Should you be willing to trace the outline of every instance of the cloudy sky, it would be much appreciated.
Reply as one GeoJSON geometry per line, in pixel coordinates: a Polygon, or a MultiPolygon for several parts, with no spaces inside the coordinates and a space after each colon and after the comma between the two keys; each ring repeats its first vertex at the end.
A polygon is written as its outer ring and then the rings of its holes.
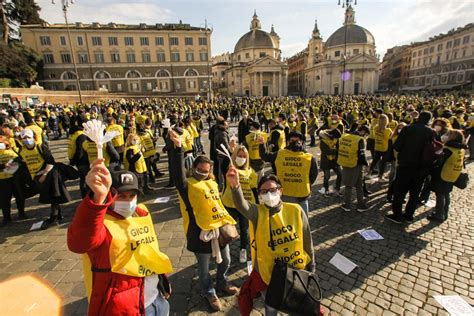
{"type": "MultiPolygon", "coordinates": [[[[160,23],[176,23],[181,20],[194,26],[203,25],[206,18],[214,29],[212,40],[212,54],[216,55],[227,51],[232,51],[238,39],[249,30],[251,18],[255,8],[265,31],[269,31],[273,24],[281,39],[282,56],[288,57],[305,48],[316,19],[324,41],[341,25],[344,19],[344,9],[337,5],[337,0],[187,0],[160,1],[156,0],[77,0],[69,9],[69,21],[74,22],[79,21],[85,23],[97,22],[104,23],[110,22],[136,24],[142,22],[151,24],[160,23]]],[[[394,46],[427,39],[432,36],[469,23],[474,22],[474,0],[359,0],[355,10],[356,23],[366,28],[374,35],[378,53],[382,57],[387,49],[394,46]]],[[[36,0],[42,9],[41,17],[50,23],[64,22],[59,0],[53,5],[50,0],[36,0]]]]}

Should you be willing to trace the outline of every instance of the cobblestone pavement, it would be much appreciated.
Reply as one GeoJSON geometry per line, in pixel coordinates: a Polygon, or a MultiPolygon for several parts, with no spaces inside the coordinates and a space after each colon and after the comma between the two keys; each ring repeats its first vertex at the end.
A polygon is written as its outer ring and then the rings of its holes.
{"type": "MultiPolygon", "coordinates": [[[[449,220],[439,225],[427,221],[428,207],[419,207],[414,223],[409,225],[397,225],[383,220],[383,216],[389,211],[389,204],[385,203],[385,185],[374,183],[369,188],[374,192],[370,201],[371,210],[361,214],[353,211],[348,213],[339,208],[343,198],[333,196],[325,197],[317,192],[321,187],[322,176],[321,172],[310,202],[310,221],[315,249],[317,272],[324,292],[322,303],[328,315],[450,315],[434,300],[433,295],[461,295],[469,304],[474,305],[474,221],[472,216],[474,193],[473,185],[463,191],[455,189],[452,194],[452,203],[449,220]],[[347,276],[328,262],[337,251],[359,266],[347,276]],[[365,241],[358,233],[359,229],[374,228],[385,238],[378,241],[365,241]]],[[[68,184],[75,200],[63,207],[66,218],[60,226],[44,231],[28,231],[32,224],[46,217],[49,212],[48,206],[37,204],[37,198],[27,200],[27,213],[31,218],[0,228],[0,281],[25,273],[31,273],[44,279],[59,293],[63,300],[63,315],[85,315],[87,309],[80,256],[68,251],[66,243],[67,226],[80,199],[76,180],[68,184]]],[[[172,190],[158,189],[155,194],[140,198],[152,212],[161,248],[170,258],[173,264],[174,272],[171,277],[174,292],[170,301],[172,315],[204,315],[212,312],[198,293],[195,256],[185,248],[185,241],[176,192],[172,190]],[[151,204],[157,196],[172,196],[167,204],[151,204]]],[[[240,286],[246,278],[245,265],[238,262],[238,246],[236,242],[231,249],[233,263],[229,273],[231,282],[240,286]]],[[[216,314],[239,315],[235,296],[221,299],[226,311],[216,314]]],[[[66,140],[51,143],[52,150],[57,160],[65,160],[67,148],[66,140]]],[[[259,316],[263,311],[263,305],[260,301],[255,303],[256,311],[252,313],[259,316]]],[[[167,179],[162,179],[153,186],[160,188],[167,184],[167,179]]],[[[472,164],[468,168],[472,180],[474,177],[474,168],[472,164]]],[[[207,134],[203,134],[203,140],[207,139],[207,134]]],[[[166,166],[162,162],[161,170],[166,166]]]]}

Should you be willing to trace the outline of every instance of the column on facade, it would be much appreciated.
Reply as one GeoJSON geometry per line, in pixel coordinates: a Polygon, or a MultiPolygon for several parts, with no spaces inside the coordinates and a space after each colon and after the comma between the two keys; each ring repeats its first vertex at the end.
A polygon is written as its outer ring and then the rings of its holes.
{"type": "Polygon", "coordinates": [[[260,76],[259,87],[259,96],[263,96],[263,72],[259,72],[260,76]]]}
{"type": "Polygon", "coordinates": [[[273,96],[278,96],[276,92],[276,77],[275,72],[272,72],[272,92],[273,96]]]}
{"type": "Polygon", "coordinates": [[[281,70],[278,74],[278,94],[279,96],[283,95],[283,88],[282,75],[281,70]]]}
{"type": "Polygon", "coordinates": [[[253,78],[253,91],[254,89],[253,94],[254,96],[258,96],[257,80],[257,74],[255,71],[253,78]]]}

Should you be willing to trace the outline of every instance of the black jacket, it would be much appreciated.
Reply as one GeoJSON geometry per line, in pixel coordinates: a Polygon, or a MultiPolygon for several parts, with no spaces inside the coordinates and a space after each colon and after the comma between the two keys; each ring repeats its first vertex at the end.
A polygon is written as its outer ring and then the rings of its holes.
{"type": "Polygon", "coordinates": [[[417,122],[402,129],[394,145],[394,149],[399,153],[398,158],[399,167],[412,168],[430,167],[428,166],[423,166],[423,154],[425,146],[433,140],[435,136],[435,132],[425,124],[417,122]]]}

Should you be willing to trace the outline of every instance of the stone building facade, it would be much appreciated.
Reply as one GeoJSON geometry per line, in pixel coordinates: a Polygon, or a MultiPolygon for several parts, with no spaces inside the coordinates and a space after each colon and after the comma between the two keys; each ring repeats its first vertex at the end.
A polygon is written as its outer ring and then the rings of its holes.
{"type": "Polygon", "coordinates": [[[44,24],[38,25],[21,25],[21,31],[23,43],[43,56],[44,69],[39,83],[48,90],[77,90],[76,75],[73,65],[75,58],[82,90],[106,90],[112,92],[122,92],[134,94],[167,95],[192,95],[199,94],[206,95],[210,78],[211,32],[202,28],[190,26],[189,24],[164,24],[148,25],[143,23],[138,25],[129,25],[110,23],[105,25],[98,23],[87,24],[77,23],[69,25],[73,50],[71,50],[66,24],[44,24]]]}
{"type": "Polygon", "coordinates": [[[287,95],[288,87],[288,68],[285,62],[281,61],[280,38],[272,26],[270,33],[266,32],[261,29],[261,23],[256,13],[254,13],[251,23],[250,30],[239,39],[235,45],[234,52],[230,54],[228,61],[222,62],[222,55],[214,57],[213,70],[213,74],[219,74],[219,78],[214,78],[214,81],[219,80],[220,93],[229,96],[282,96],[287,95]]]}

